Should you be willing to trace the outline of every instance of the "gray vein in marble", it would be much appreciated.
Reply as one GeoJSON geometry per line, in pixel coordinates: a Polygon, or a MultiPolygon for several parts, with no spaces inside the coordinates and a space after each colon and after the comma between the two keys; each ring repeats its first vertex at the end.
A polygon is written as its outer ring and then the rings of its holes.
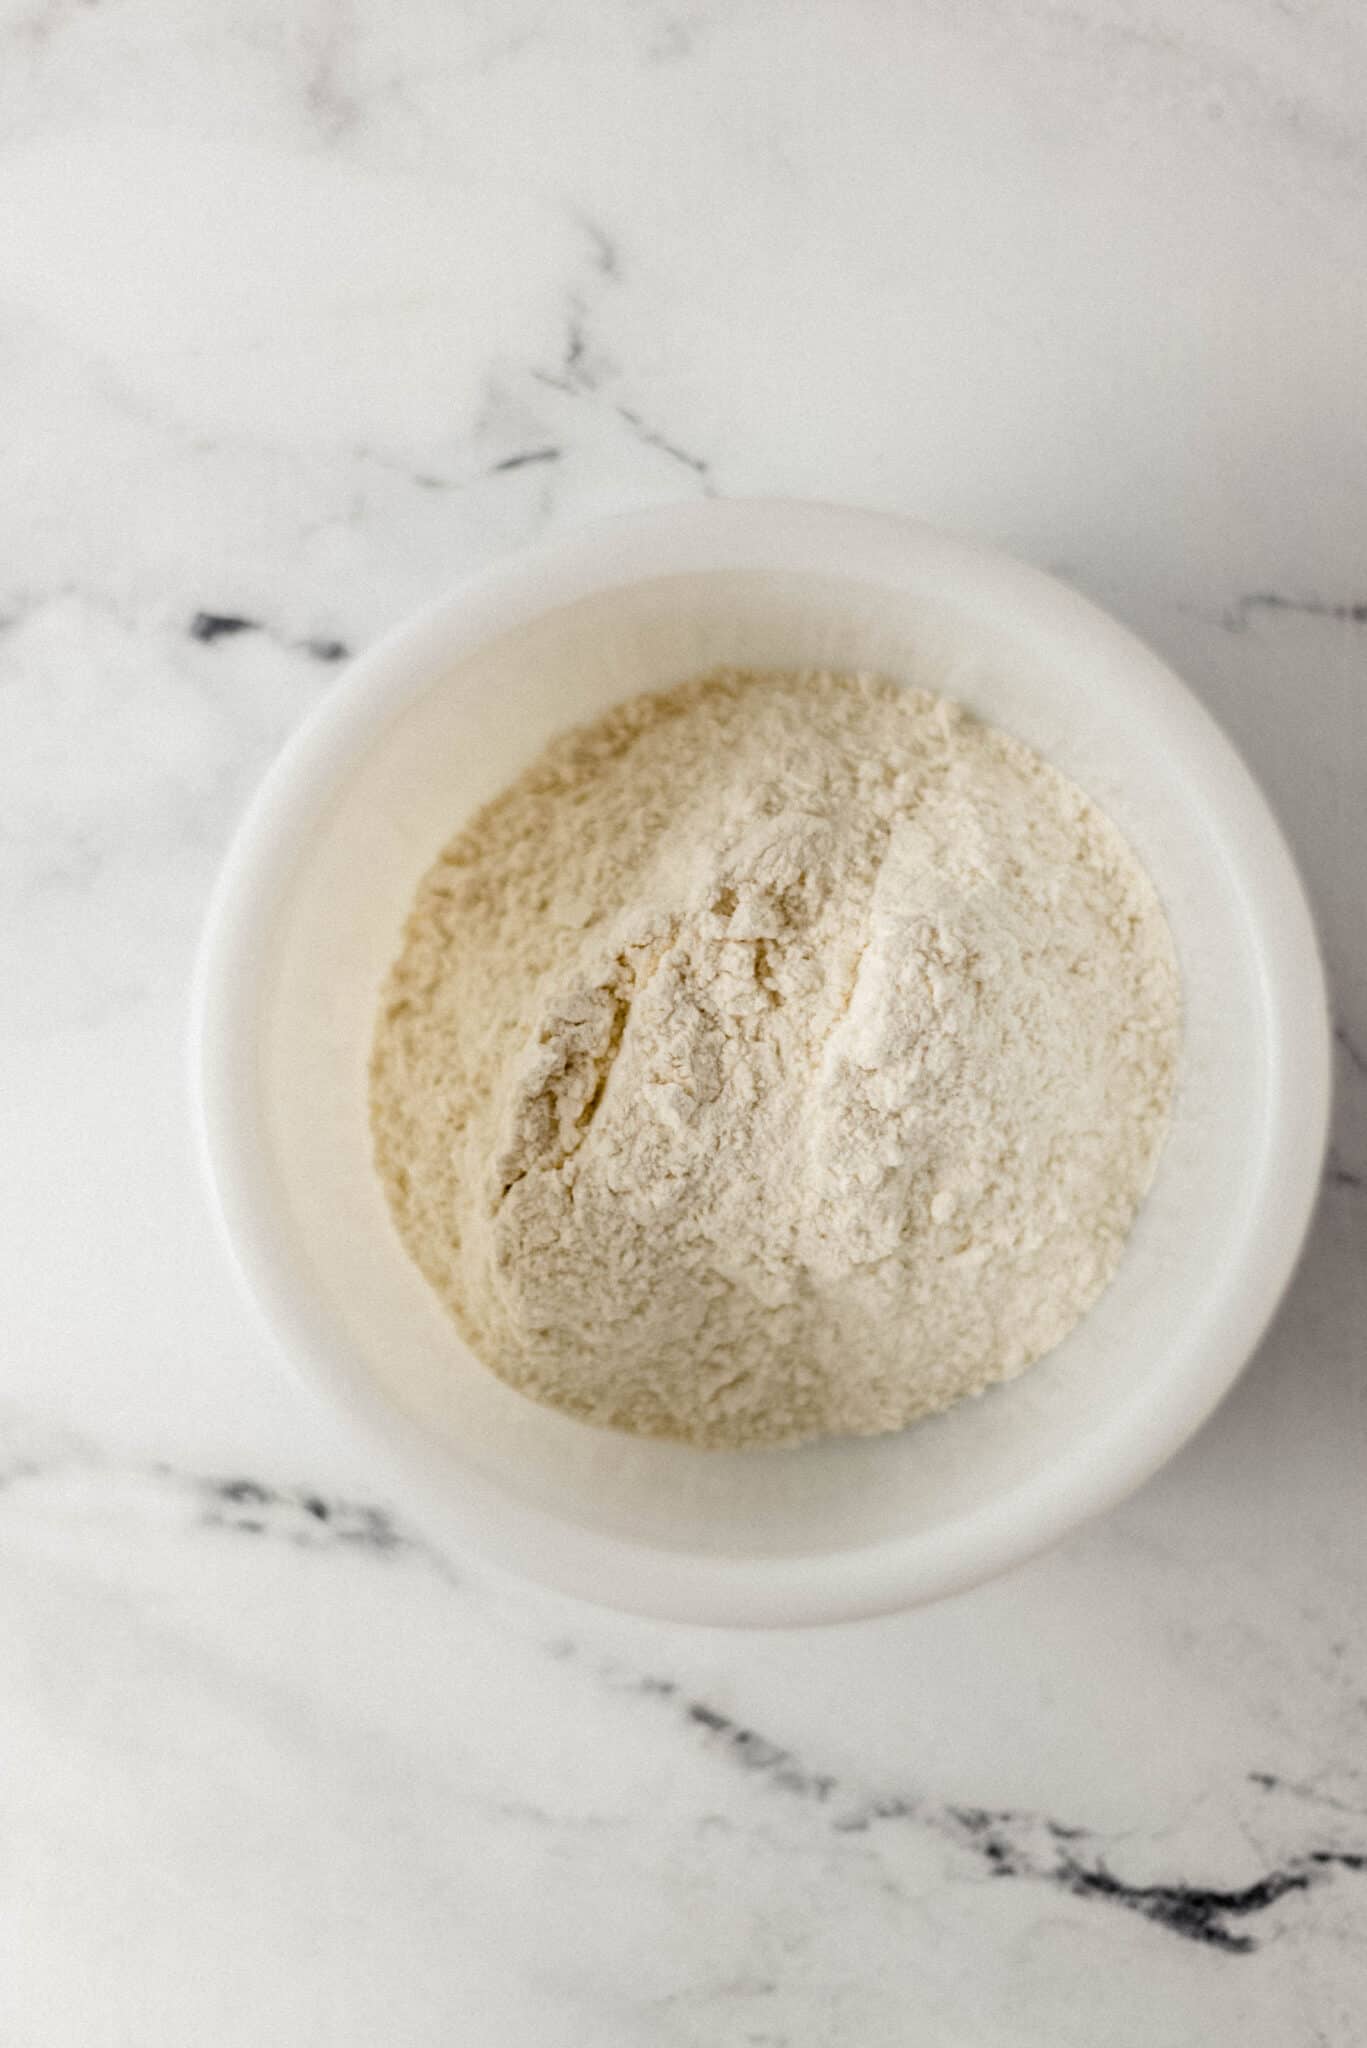
{"type": "Polygon", "coordinates": [[[603,278],[616,281],[621,275],[620,255],[615,240],[597,220],[577,209],[572,209],[572,217],[588,243],[590,257],[593,268],[603,278]]]}
{"type": "MultiPolygon", "coordinates": [[[[1203,1886],[1183,1881],[1137,1884],[1123,1880],[1105,1863],[1102,1838],[1085,1829],[1019,1810],[935,1804],[916,1792],[851,1801],[835,1775],[810,1770],[787,1750],[702,1702],[682,1703],[689,1723],[706,1731],[741,1770],[762,1775],[776,1789],[833,1809],[830,1824],[840,1834],[863,1833],[891,1824],[915,1824],[979,1860],[990,1877],[1029,1878],[1083,1899],[1124,1908],[1179,1937],[1235,1955],[1252,1954],[1260,1943],[1239,1924],[1261,1915],[1288,1895],[1305,1892],[1339,1872],[1367,1872],[1367,1850],[1329,1848],[1304,1851],[1244,1887],[1203,1886]]],[[[673,1695],[658,1683],[650,1689],[655,1697],[673,1695]]]]}
{"type": "Polygon", "coordinates": [[[711,494],[710,467],[707,461],[670,439],[653,427],[633,409],[619,403],[615,408],[618,417],[629,426],[637,440],[649,447],[659,450],[673,461],[689,470],[702,481],[705,494],[711,494]]]}
{"type": "Polygon", "coordinates": [[[1258,614],[1284,614],[1357,625],[1367,624],[1367,600],[1335,601],[1313,598],[1296,598],[1273,592],[1260,592],[1240,596],[1225,614],[1224,623],[1229,631],[1246,632],[1258,614]]]}
{"type": "MultiPolygon", "coordinates": [[[[376,1505],[323,1494],[308,1489],[268,1486],[252,1479],[208,1477],[188,1481],[203,1503],[202,1525],[243,1535],[260,1535],[310,1548],[351,1547],[377,1556],[420,1555],[449,1575],[445,1560],[420,1540],[400,1530],[388,1510],[376,1505]]],[[[177,1475],[165,1467],[157,1469],[173,1480],[177,1475]]]]}
{"type": "Polygon", "coordinates": [[[1367,1818],[1367,1796],[1356,1802],[1328,1793],[1313,1780],[1291,1780],[1269,1771],[1248,1772],[1248,1782],[1271,1795],[1283,1796],[1295,1802],[1313,1806],[1357,1820],[1367,1818]]]}
{"type": "Polygon", "coordinates": [[[554,370],[539,369],[532,372],[537,381],[550,388],[568,395],[593,395],[616,373],[616,365],[609,357],[599,352],[590,337],[588,305],[584,294],[577,289],[569,294],[559,363],[554,370]]]}
{"type": "Polygon", "coordinates": [[[547,443],[518,448],[463,477],[450,475],[428,468],[419,469],[370,448],[356,448],[356,459],[402,476],[418,489],[436,492],[453,492],[469,489],[489,480],[530,468],[549,466],[563,460],[566,452],[562,445],[547,443]]]}
{"type": "MultiPolygon", "coordinates": [[[[568,297],[560,359],[554,369],[533,369],[535,381],[568,397],[594,399],[606,396],[621,378],[621,367],[602,345],[596,331],[597,296],[602,289],[616,287],[622,280],[622,263],[617,244],[596,220],[579,213],[575,217],[589,245],[590,267],[596,290],[591,293],[580,285],[571,289],[568,297]]],[[[653,423],[637,406],[613,398],[610,411],[637,443],[658,453],[696,479],[704,495],[714,495],[710,462],[653,423]]]]}
{"type": "MultiPolygon", "coordinates": [[[[1014,1879],[1033,1883],[1083,1902],[1135,1914],[1160,1931],[1229,1957],[1251,1955],[1281,1925],[1265,1919],[1275,1907],[1334,1881],[1367,1874],[1367,1842],[1326,1840],[1291,1852],[1244,1885],[1198,1884],[1185,1876],[1141,1883],[1127,1880],[1111,1865],[1118,1838],[1032,1810],[940,1802],[909,1787],[879,1792],[820,1767],[670,1678],[586,1653],[574,1638],[560,1637],[544,1645],[549,1658],[576,1666],[615,1695],[636,1697],[670,1713],[682,1730],[759,1789],[806,1812],[835,1839],[870,1838],[907,1826],[929,1835],[972,1863],[984,1880],[1014,1879]]],[[[67,1443],[26,1448],[20,1442],[0,1470],[0,1495],[71,1472],[150,1482],[190,1508],[191,1525],[214,1533],[283,1544],[299,1550],[350,1552],[385,1565],[415,1564],[452,1587],[464,1584],[442,1552],[383,1506],[302,1487],[269,1484],[244,1476],[195,1475],[161,1464],[122,1471],[92,1452],[67,1443]]],[[[1282,1790],[1305,1807],[1356,1820],[1360,1810],[1258,1771],[1244,1778],[1264,1791],[1282,1790]]],[[[560,1824],[558,1816],[528,1807],[519,1816],[538,1825],[560,1824]]]]}
{"type": "MultiPolygon", "coordinates": [[[[821,1809],[827,1825],[837,1836],[866,1835],[897,1824],[915,1826],[974,1858],[987,1878],[1019,1878],[1043,1884],[1075,1898],[1132,1912],[1165,1932],[1229,1955],[1252,1955],[1261,1943],[1245,1926],[1291,1895],[1305,1894],[1339,1873],[1367,1873],[1367,1848],[1328,1846],[1299,1851],[1246,1885],[1201,1885],[1183,1879],[1140,1884],[1124,1880],[1105,1859],[1109,1839],[1092,1830],[1019,1809],[993,1809],[954,1803],[940,1805],[915,1790],[869,1796],[831,1772],[815,1769],[789,1749],[703,1700],[689,1697],[675,1680],[628,1672],[611,1663],[598,1665],[596,1675],[613,1688],[669,1705],[734,1768],[802,1804],[821,1809]]],[[[573,1645],[562,1641],[550,1648],[562,1660],[575,1654],[573,1645]]]]}
{"type": "MultiPolygon", "coordinates": [[[[1352,174],[1360,173],[1364,164],[1363,137],[1349,96],[1343,109],[1324,104],[1322,94],[1310,91],[1289,92],[1279,70],[1227,40],[1215,40],[1200,10],[1173,11],[1171,26],[1160,17],[1142,21],[1132,4],[1077,6],[1069,0],[1027,0],[1014,10],[1018,31],[1057,25],[1093,51],[1108,75],[1121,73],[1131,58],[1151,67],[1189,106],[1203,106],[1207,119],[1222,119],[1228,110],[1258,129],[1281,130],[1331,163],[1352,174]]],[[[1340,66],[1346,81],[1355,75],[1347,61],[1340,66]]],[[[1295,9],[1281,0],[1282,10],[1294,18],[1295,9]]]]}
{"type": "Polygon", "coordinates": [[[331,143],[353,131],[361,120],[361,102],[341,83],[350,24],[346,12],[334,3],[323,10],[304,83],[304,102],[313,125],[324,140],[331,143]]]}
{"type": "Polygon", "coordinates": [[[205,645],[212,645],[220,640],[248,633],[260,633],[280,644],[326,664],[337,663],[348,658],[350,650],[343,641],[323,636],[312,636],[300,641],[286,641],[262,622],[236,614],[200,610],[194,614],[187,628],[189,637],[205,645]]]}
{"type": "Polygon", "coordinates": [[[177,1473],[172,1467],[157,1466],[157,1475],[187,1490],[199,1510],[198,1525],[209,1530],[287,1544],[297,1549],[358,1552],[371,1559],[418,1564],[452,1587],[462,1584],[460,1575],[446,1556],[423,1536],[403,1527],[388,1507],[299,1486],[267,1484],[250,1478],[177,1473]]]}
{"type": "Polygon", "coordinates": [[[1334,1034],[1335,1041],[1345,1055],[1351,1069],[1358,1076],[1367,1079],[1367,1056],[1343,1023],[1335,1025],[1334,1034]]]}
{"type": "Polygon", "coordinates": [[[286,1543],[297,1548],[358,1551],[374,1558],[419,1562],[452,1585],[460,1583],[458,1574],[441,1552],[419,1534],[403,1528],[388,1507],[303,1486],[270,1484],[245,1476],[188,1473],[162,1461],[143,1466],[118,1464],[75,1436],[54,1432],[39,1434],[21,1415],[0,1413],[0,1443],[10,1440],[0,1452],[0,1496],[11,1495],[16,1489],[74,1475],[98,1481],[129,1480],[188,1509],[190,1526],[286,1543]]]}
{"type": "Polygon", "coordinates": [[[563,451],[557,446],[545,446],[515,453],[493,463],[485,474],[491,476],[509,473],[530,466],[558,462],[562,457],[563,451]]]}
{"type": "MultiPolygon", "coordinates": [[[[1342,1065],[1347,1085],[1355,1085],[1367,1080],[1367,1056],[1346,1025],[1339,1021],[1334,1028],[1334,1043],[1342,1055],[1342,1065]]],[[[1325,1176],[1328,1186],[1359,1193],[1367,1189],[1367,1169],[1346,1160],[1336,1145],[1330,1149],[1325,1176]]]]}

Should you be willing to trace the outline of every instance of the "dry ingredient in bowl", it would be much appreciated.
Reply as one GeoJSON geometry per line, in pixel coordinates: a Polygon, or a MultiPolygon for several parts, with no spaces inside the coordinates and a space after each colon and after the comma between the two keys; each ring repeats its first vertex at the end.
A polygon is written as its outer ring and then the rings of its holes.
{"type": "Polygon", "coordinates": [[[1088,798],[1023,745],[941,698],[858,676],[724,673],[630,701],[559,740],[449,844],[423,882],[383,998],[372,1061],[372,1115],[378,1167],[403,1241],[481,1359],[515,1388],[590,1422],[712,1446],[745,1446],[893,1430],[1018,1373],[1065,1337],[1107,1283],[1154,1169],[1168,1114],[1179,1033],[1179,988],[1171,937],[1151,884],[1120,834],[1088,798]]]}

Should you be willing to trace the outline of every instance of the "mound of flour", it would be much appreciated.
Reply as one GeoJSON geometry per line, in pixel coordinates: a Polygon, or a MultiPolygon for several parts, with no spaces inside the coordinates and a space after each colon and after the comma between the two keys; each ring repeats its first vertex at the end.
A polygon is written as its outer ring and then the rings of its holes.
{"type": "Polygon", "coordinates": [[[423,882],[382,1001],[371,1072],[376,1162],[404,1242],[483,1362],[521,1391],[592,1422],[719,1447],[893,1430],[1019,1372],[1062,1339],[1106,1285],[1153,1171],[1166,1124],[1179,1034],[1179,989],[1171,938],[1151,885],[1117,830],[1082,794],[1025,747],[940,698],[842,674],[722,674],[630,702],[557,742],[448,846],[423,882]]]}

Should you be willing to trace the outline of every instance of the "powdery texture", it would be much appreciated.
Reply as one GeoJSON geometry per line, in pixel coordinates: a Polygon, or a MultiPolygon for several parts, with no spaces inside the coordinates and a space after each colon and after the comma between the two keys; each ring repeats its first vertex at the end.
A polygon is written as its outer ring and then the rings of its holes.
{"type": "Polygon", "coordinates": [[[376,1158],[403,1241],[485,1363],[522,1392],[592,1422],[717,1447],[893,1430],[1018,1373],[1068,1333],[1107,1283],[1155,1166],[1169,1107],[1179,1030],[1178,982],[1170,934],[1151,885],[1118,832],[1084,795],[1025,747],[946,700],[861,677],[725,673],[631,701],[561,739],[447,847],[422,884],[382,1004],[371,1075],[376,1158]]]}

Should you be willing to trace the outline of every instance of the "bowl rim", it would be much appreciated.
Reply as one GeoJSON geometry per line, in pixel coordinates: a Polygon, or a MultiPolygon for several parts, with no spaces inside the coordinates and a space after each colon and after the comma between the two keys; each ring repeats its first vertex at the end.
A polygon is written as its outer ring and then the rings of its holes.
{"type": "Polygon", "coordinates": [[[1309,903],[1281,830],[1241,757],[1200,703],[1155,652],[1085,597],[1001,551],[898,516],[806,500],[702,500],[603,519],[540,542],[479,571],[357,655],[270,765],[235,832],[209,904],[190,997],[191,1103],[196,1142],[216,1222],[241,1285],[293,1375],[341,1409],[401,1490],[417,1497],[463,1550],[565,1594],[653,1618],[736,1626],[794,1626],[888,1613],[963,1590],[1026,1560],[1125,1497],[1168,1460],[1208,1417],[1250,1359],[1289,1282],[1315,1211],[1328,1135],[1331,1059],[1326,983],[1309,903]],[[1259,961],[1274,1077],[1259,1179],[1244,1233],[1177,1371],[1077,1446],[991,1502],[918,1533],[856,1550],[746,1559],[670,1549],[572,1524],[466,1469],[453,1487],[454,1454],[427,1441],[356,1362],[338,1358],[336,1335],[270,1224],[269,1177],[258,1142],[260,1086],[255,1024],[264,932],[309,821],[368,742],[447,665],[510,630],[592,594],[672,574],[783,570],[886,582],[930,550],[946,568],[987,568],[1029,602],[1109,633],[1126,657],[1130,683],[1182,752],[1228,855],[1259,961]]]}

